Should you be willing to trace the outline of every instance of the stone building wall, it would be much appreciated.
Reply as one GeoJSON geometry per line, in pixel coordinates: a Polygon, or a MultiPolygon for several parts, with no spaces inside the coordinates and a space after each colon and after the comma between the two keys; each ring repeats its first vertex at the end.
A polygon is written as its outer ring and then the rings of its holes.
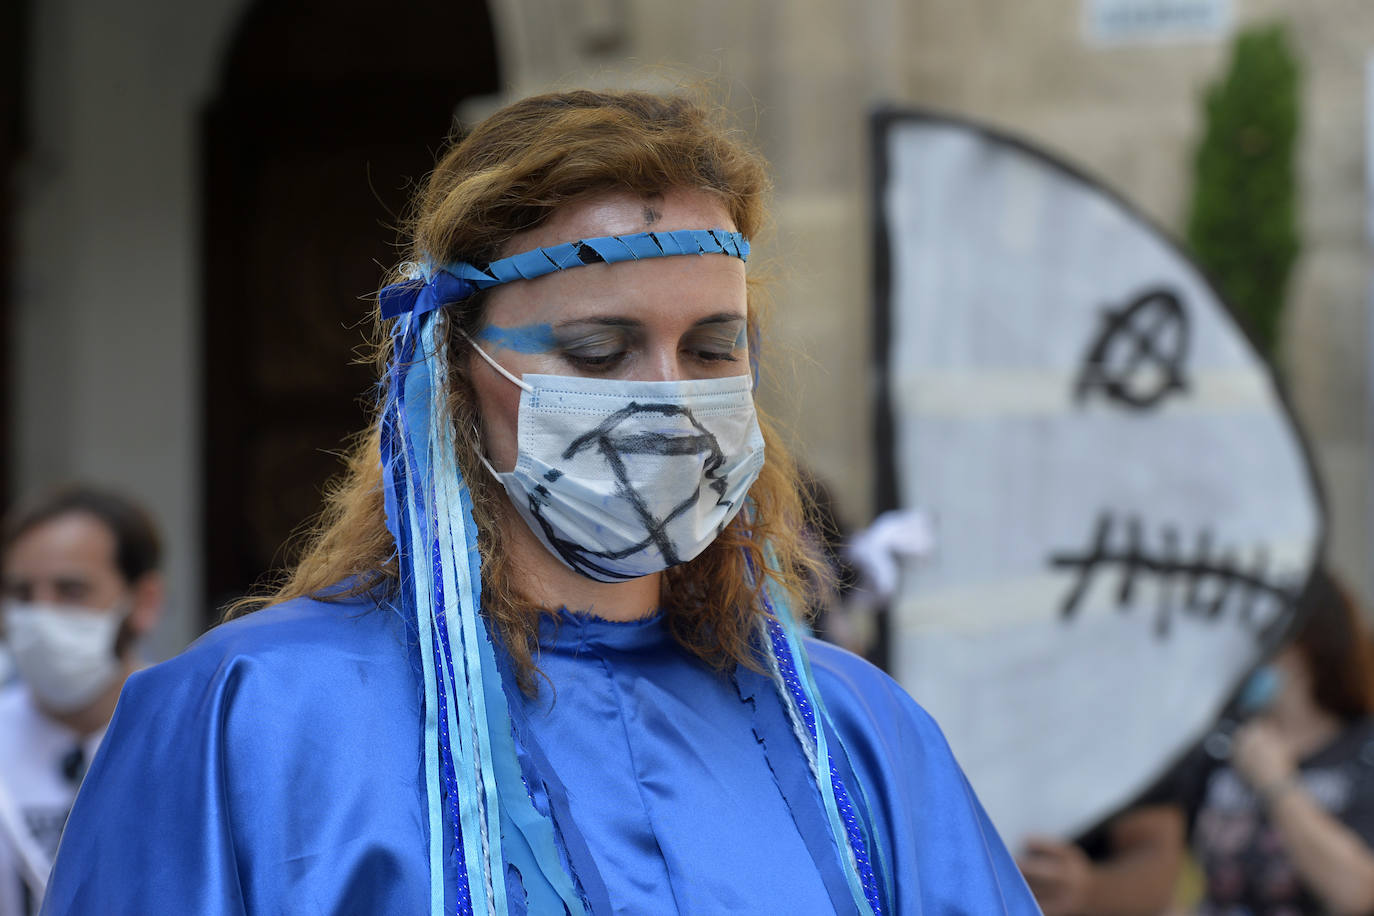
{"type": "MultiPolygon", "coordinates": [[[[1107,181],[1170,230],[1181,236],[1191,190],[1191,155],[1201,131],[1201,93],[1227,65],[1227,41],[1092,47],[1082,40],[1080,0],[1044,0],[1030,5],[1009,0],[951,0],[918,4],[907,33],[910,52],[903,83],[907,99],[988,119],[1049,147],[1107,181]]],[[[1370,264],[1365,177],[1365,66],[1374,48],[1374,6],[1354,0],[1313,4],[1295,0],[1236,0],[1236,26],[1276,20],[1287,22],[1304,72],[1299,170],[1303,251],[1292,280],[1280,356],[1292,402],[1311,443],[1326,490],[1334,565],[1367,597],[1374,596],[1374,579],[1369,568],[1371,500],[1368,362],[1370,349],[1370,264]]]]}

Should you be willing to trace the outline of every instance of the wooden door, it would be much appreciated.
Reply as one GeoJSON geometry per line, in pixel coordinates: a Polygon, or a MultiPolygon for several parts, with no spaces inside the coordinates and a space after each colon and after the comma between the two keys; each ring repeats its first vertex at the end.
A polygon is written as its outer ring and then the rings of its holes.
{"type": "Polygon", "coordinates": [[[204,139],[205,575],[211,612],[245,592],[267,572],[291,562],[288,538],[317,513],[326,481],[341,469],[339,454],[368,420],[376,378],[362,348],[370,327],[371,296],[400,254],[398,227],[415,186],[432,166],[460,98],[496,91],[496,71],[486,11],[480,3],[426,4],[334,3],[312,18],[309,3],[260,3],[248,13],[230,60],[222,93],[205,114],[204,139]],[[452,45],[453,35],[466,35],[466,54],[452,45]],[[384,33],[392,44],[375,43],[384,33]]]}

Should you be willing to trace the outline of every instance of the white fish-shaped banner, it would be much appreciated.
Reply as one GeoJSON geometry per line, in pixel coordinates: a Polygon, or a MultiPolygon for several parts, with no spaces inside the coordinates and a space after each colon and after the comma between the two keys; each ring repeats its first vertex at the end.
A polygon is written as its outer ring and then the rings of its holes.
{"type": "Polygon", "coordinates": [[[1169,237],[1111,191],[1029,145],[969,123],[915,112],[885,111],[875,115],[880,509],[921,507],[934,520],[935,550],[903,570],[894,603],[891,650],[895,676],[936,716],[1000,832],[1015,846],[1030,832],[1072,837],[1132,801],[1206,733],[1238,686],[1286,629],[1323,541],[1324,519],[1311,461],[1270,369],[1201,272],[1169,237]]]}

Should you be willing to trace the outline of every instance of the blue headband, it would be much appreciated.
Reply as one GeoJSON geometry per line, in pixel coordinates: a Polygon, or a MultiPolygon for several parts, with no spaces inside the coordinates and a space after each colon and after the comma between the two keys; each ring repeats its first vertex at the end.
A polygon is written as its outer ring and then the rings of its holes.
{"type": "Polygon", "coordinates": [[[477,291],[521,279],[530,279],[584,264],[619,262],[680,255],[725,254],[747,261],[750,245],[742,233],[712,229],[649,232],[585,239],[532,250],[494,261],[481,268],[461,261],[430,271],[423,282],[418,278],[389,285],[379,292],[382,318],[391,319],[409,313],[417,318],[435,309],[465,300],[477,291]]]}

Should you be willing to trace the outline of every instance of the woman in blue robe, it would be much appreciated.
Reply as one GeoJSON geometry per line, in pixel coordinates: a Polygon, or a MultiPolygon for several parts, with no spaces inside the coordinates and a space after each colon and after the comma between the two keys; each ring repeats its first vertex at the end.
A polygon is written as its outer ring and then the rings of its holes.
{"type": "Polygon", "coordinates": [[[805,638],[790,609],[803,606],[820,568],[807,547],[794,467],[752,400],[762,322],[745,266],[768,184],[762,162],[694,102],[635,93],[572,92],[526,99],[495,113],[445,154],[418,199],[411,259],[379,297],[383,391],[374,433],[360,442],[309,551],[282,590],[262,607],[247,604],[179,657],[132,677],[70,817],[44,905],[44,913],[719,913],[978,914],[1039,912],[933,721],[886,675],[843,650],[805,638]]]}

